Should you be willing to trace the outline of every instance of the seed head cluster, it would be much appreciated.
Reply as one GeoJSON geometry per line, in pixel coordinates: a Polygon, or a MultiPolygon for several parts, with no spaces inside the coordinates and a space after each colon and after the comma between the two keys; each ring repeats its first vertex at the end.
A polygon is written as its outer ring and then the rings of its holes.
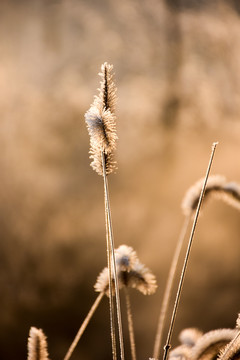
{"type": "MultiPolygon", "coordinates": [[[[157,288],[156,278],[148,268],[143,264],[139,260],[137,256],[135,251],[130,246],[123,245],[116,249],[115,252],[117,270],[120,288],[125,287],[123,286],[134,288],[141,292],[145,295],[149,295],[154,294],[157,288]]],[[[104,292],[108,295],[109,280],[108,273],[108,269],[105,267],[98,277],[96,283],[94,287],[97,292],[104,292]]]]}
{"type": "Polygon", "coordinates": [[[28,360],[49,360],[48,355],[47,346],[47,342],[46,337],[41,329],[38,329],[34,327],[31,327],[30,329],[28,341],[28,360]]]}
{"type": "MultiPolygon", "coordinates": [[[[231,206],[239,210],[240,210],[240,187],[238,183],[232,182],[227,183],[226,178],[220,175],[213,175],[208,177],[208,181],[205,192],[205,199],[213,196],[218,199],[222,200],[231,206]]],[[[188,216],[192,214],[194,210],[196,210],[201,192],[202,187],[203,185],[204,179],[201,179],[194,184],[194,185],[189,188],[184,197],[182,203],[182,209],[185,216],[188,216]]]]}
{"type": "Polygon", "coordinates": [[[90,137],[90,159],[92,159],[91,166],[99,175],[103,175],[103,162],[104,160],[107,175],[113,172],[116,168],[116,163],[114,160],[114,152],[116,148],[117,133],[116,132],[116,117],[115,113],[116,99],[116,93],[117,89],[113,80],[113,66],[106,63],[104,63],[101,68],[101,72],[99,74],[101,78],[100,87],[98,96],[95,96],[94,101],[90,108],[85,115],[85,119],[90,137]]]}

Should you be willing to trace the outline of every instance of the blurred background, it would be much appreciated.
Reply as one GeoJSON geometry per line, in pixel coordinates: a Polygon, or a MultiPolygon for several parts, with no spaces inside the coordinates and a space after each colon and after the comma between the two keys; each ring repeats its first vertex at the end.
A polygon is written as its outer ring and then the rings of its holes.
{"type": "MultiPolygon", "coordinates": [[[[119,139],[117,152],[118,170],[109,180],[113,222],[116,248],[123,243],[134,247],[141,261],[147,265],[157,277],[158,289],[155,295],[145,297],[132,289],[131,293],[138,359],[147,359],[152,356],[154,340],[163,292],[174,249],[184,219],[181,209],[181,201],[187,189],[205,174],[212,143],[219,142],[211,174],[224,174],[228,180],[240,182],[239,152],[240,148],[240,6],[238,1],[166,0],[58,0],[0,0],[0,175],[1,179],[0,196],[0,282],[1,286],[0,347],[0,359],[27,359],[27,340],[30,327],[35,326],[43,329],[48,338],[50,358],[54,360],[63,358],[77,331],[96,297],[93,287],[98,274],[106,264],[103,188],[103,180],[89,166],[89,139],[84,120],[84,114],[88,109],[99,86],[99,73],[101,64],[106,61],[114,65],[118,90],[117,126],[119,139]]],[[[206,205],[198,224],[187,273],[173,337],[173,346],[178,345],[178,335],[182,328],[194,326],[206,331],[222,327],[234,327],[240,307],[240,271],[239,212],[220,201],[210,200],[206,205]]],[[[110,359],[111,353],[108,300],[104,298],[71,359],[110,359]]],[[[123,312],[127,359],[130,357],[123,301],[123,312]]]]}

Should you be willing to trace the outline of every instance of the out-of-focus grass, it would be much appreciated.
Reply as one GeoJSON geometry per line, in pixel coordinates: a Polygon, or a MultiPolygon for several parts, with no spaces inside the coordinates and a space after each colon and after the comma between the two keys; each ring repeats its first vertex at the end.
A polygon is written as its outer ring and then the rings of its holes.
{"type": "MultiPolygon", "coordinates": [[[[203,175],[211,143],[220,140],[212,172],[224,174],[229,180],[240,181],[240,169],[238,165],[240,119],[240,77],[239,73],[240,25],[238,10],[233,2],[214,2],[195,7],[195,2],[164,2],[155,0],[93,1],[35,1],[9,1],[0,3],[0,142],[1,146],[0,167],[1,180],[0,197],[0,224],[1,236],[0,249],[1,285],[0,358],[15,359],[26,359],[26,343],[30,326],[42,327],[48,336],[50,356],[54,359],[64,355],[94,298],[93,287],[97,274],[106,264],[102,180],[90,169],[88,155],[89,141],[83,118],[99,83],[96,74],[104,60],[114,64],[118,89],[118,172],[110,178],[111,198],[116,246],[125,243],[135,248],[141,258],[157,274],[159,289],[155,296],[143,299],[133,294],[137,349],[142,358],[151,356],[161,297],[173,251],[183,219],[180,209],[180,202],[187,188],[203,175]]],[[[239,310],[239,213],[223,204],[210,201],[201,218],[185,284],[176,327],[176,334],[185,326],[198,326],[204,330],[220,327],[234,326],[236,315],[239,310]]],[[[108,304],[105,300],[83,338],[73,358],[83,357],[87,360],[96,356],[107,359],[110,355],[108,304]]]]}

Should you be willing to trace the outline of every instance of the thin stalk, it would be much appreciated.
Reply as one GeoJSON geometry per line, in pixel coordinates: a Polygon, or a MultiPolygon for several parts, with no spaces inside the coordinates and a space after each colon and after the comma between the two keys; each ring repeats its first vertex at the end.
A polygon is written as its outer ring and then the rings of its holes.
{"type": "Polygon", "coordinates": [[[109,249],[111,252],[111,262],[113,269],[114,281],[115,285],[116,305],[117,317],[119,337],[120,350],[121,356],[121,360],[125,360],[124,351],[124,347],[123,334],[122,325],[121,312],[120,299],[119,290],[118,277],[117,273],[115,256],[114,249],[114,244],[113,231],[111,215],[110,204],[108,185],[108,182],[106,173],[105,160],[105,155],[103,151],[102,154],[103,175],[104,183],[105,204],[106,208],[107,220],[109,243],[109,249]]]}
{"type": "Polygon", "coordinates": [[[109,300],[110,318],[111,338],[112,346],[112,350],[113,360],[117,360],[117,351],[116,340],[115,319],[114,296],[114,293],[112,281],[112,260],[111,245],[109,233],[109,225],[107,209],[107,202],[106,197],[104,194],[105,204],[105,217],[106,231],[107,251],[108,274],[109,276],[109,300]]]}
{"type": "Polygon", "coordinates": [[[72,343],[64,358],[64,360],[69,360],[74,350],[78,343],[88,324],[96,310],[104,295],[104,292],[101,292],[96,299],[90,310],[81,326],[72,343]]]}
{"type": "Polygon", "coordinates": [[[163,360],[167,360],[168,354],[171,347],[170,343],[171,341],[172,334],[178,307],[184,279],[187,267],[189,257],[192,244],[195,231],[200,210],[203,199],[206,186],[209,174],[213,160],[216,148],[216,147],[218,143],[213,143],[209,162],[205,177],[204,183],[201,192],[198,203],[191,232],[186,253],[179,282],[178,288],[175,301],[173,310],[167,338],[164,350],[163,360]]]}
{"type": "Polygon", "coordinates": [[[174,281],[176,274],[177,265],[179,261],[179,258],[186,233],[191,217],[191,215],[186,217],[184,222],[178,239],[177,244],[172,261],[163,297],[163,300],[160,312],[157,331],[154,345],[153,358],[158,359],[160,351],[165,323],[171,295],[174,281]]]}
{"type": "Polygon", "coordinates": [[[136,360],[136,347],[135,342],[134,331],[132,315],[130,299],[128,291],[129,290],[125,287],[124,286],[125,294],[126,303],[127,313],[128,324],[129,334],[130,344],[131,350],[132,360],[136,360]]]}

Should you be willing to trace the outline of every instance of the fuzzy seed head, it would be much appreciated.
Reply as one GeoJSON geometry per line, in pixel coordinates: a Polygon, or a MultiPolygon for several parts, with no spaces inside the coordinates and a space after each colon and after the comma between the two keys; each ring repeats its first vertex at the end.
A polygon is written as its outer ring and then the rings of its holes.
{"type": "Polygon", "coordinates": [[[116,263],[119,270],[120,271],[130,271],[131,269],[138,260],[136,252],[132,249],[134,248],[125,245],[121,245],[118,249],[115,250],[116,263]]]}
{"type": "Polygon", "coordinates": [[[223,192],[222,197],[223,201],[224,201],[231,206],[239,210],[240,210],[240,185],[234,182],[232,182],[225,184],[223,187],[223,192]]]}
{"type": "Polygon", "coordinates": [[[101,78],[100,88],[99,91],[99,95],[95,97],[94,103],[97,108],[108,110],[108,109],[113,113],[115,112],[116,100],[116,95],[117,89],[114,82],[113,65],[111,65],[106,62],[101,66],[101,73],[100,71],[99,75],[101,78]]]}
{"type": "MultiPolygon", "coordinates": [[[[185,216],[187,216],[191,215],[193,211],[197,208],[198,203],[202,188],[203,187],[204,179],[201,179],[194,184],[194,185],[189,188],[184,197],[182,203],[182,209],[185,216]]],[[[222,190],[222,188],[226,181],[225,177],[218,175],[211,175],[213,176],[209,176],[205,192],[205,199],[211,194],[215,193],[223,191],[222,190]]]]}
{"type": "Polygon", "coordinates": [[[48,355],[47,346],[47,342],[46,337],[41,329],[38,329],[34,327],[31,327],[29,334],[28,343],[28,360],[49,360],[48,355]]]}
{"type": "Polygon", "coordinates": [[[130,271],[126,274],[126,281],[125,279],[126,286],[134,288],[141,292],[145,295],[151,295],[155,293],[157,288],[157,285],[156,278],[150,270],[143,264],[138,261],[134,265],[130,271]]]}
{"type": "Polygon", "coordinates": [[[99,95],[95,97],[94,101],[90,108],[85,115],[85,120],[90,137],[90,157],[92,160],[91,166],[99,175],[103,175],[103,158],[102,154],[104,154],[104,160],[107,175],[116,170],[116,163],[113,158],[113,154],[116,149],[117,134],[116,131],[116,117],[115,113],[116,97],[116,87],[113,80],[113,76],[112,72],[113,66],[106,63],[104,63],[101,68],[102,72],[100,73],[101,79],[99,95]]]}
{"type": "Polygon", "coordinates": [[[192,360],[198,360],[202,359],[211,360],[216,359],[217,355],[220,353],[221,349],[224,349],[227,344],[233,339],[236,334],[236,330],[230,329],[217,329],[219,330],[214,330],[204,334],[203,336],[199,338],[195,345],[192,349],[192,360]]]}
{"type": "MultiPolygon", "coordinates": [[[[98,292],[102,292],[109,296],[109,271],[107,267],[105,267],[99,275],[98,274],[97,280],[94,286],[95,291],[98,292]]],[[[113,293],[115,290],[115,286],[113,276],[112,278],[112,285],[113,293]]],[[[122,286],[122,285],[123,284],[119,283],[119,288],[123,287],[122,286]]]]}
{"type": "MultiPolygon", "coordinates": [[[[141,292],[145,295],[150,295],[156,292],[157,287],[156,278],[149,269],[138,260],[136,253],[132,248],[125,245],[121,245],[118,249],[115,250],[116,263],[118,278],[119,287],[120,289],[125,286],[134,288],[141,292]]],[[[104,268],[98,277],[95,286],[94,284],[95,291],[99,292],[103,292],[108,295],[109,287],[109,275],[108,268],[104,268]]],[[[113,286],[114,289],[114,283],[112,278],[113,286]]]]}

